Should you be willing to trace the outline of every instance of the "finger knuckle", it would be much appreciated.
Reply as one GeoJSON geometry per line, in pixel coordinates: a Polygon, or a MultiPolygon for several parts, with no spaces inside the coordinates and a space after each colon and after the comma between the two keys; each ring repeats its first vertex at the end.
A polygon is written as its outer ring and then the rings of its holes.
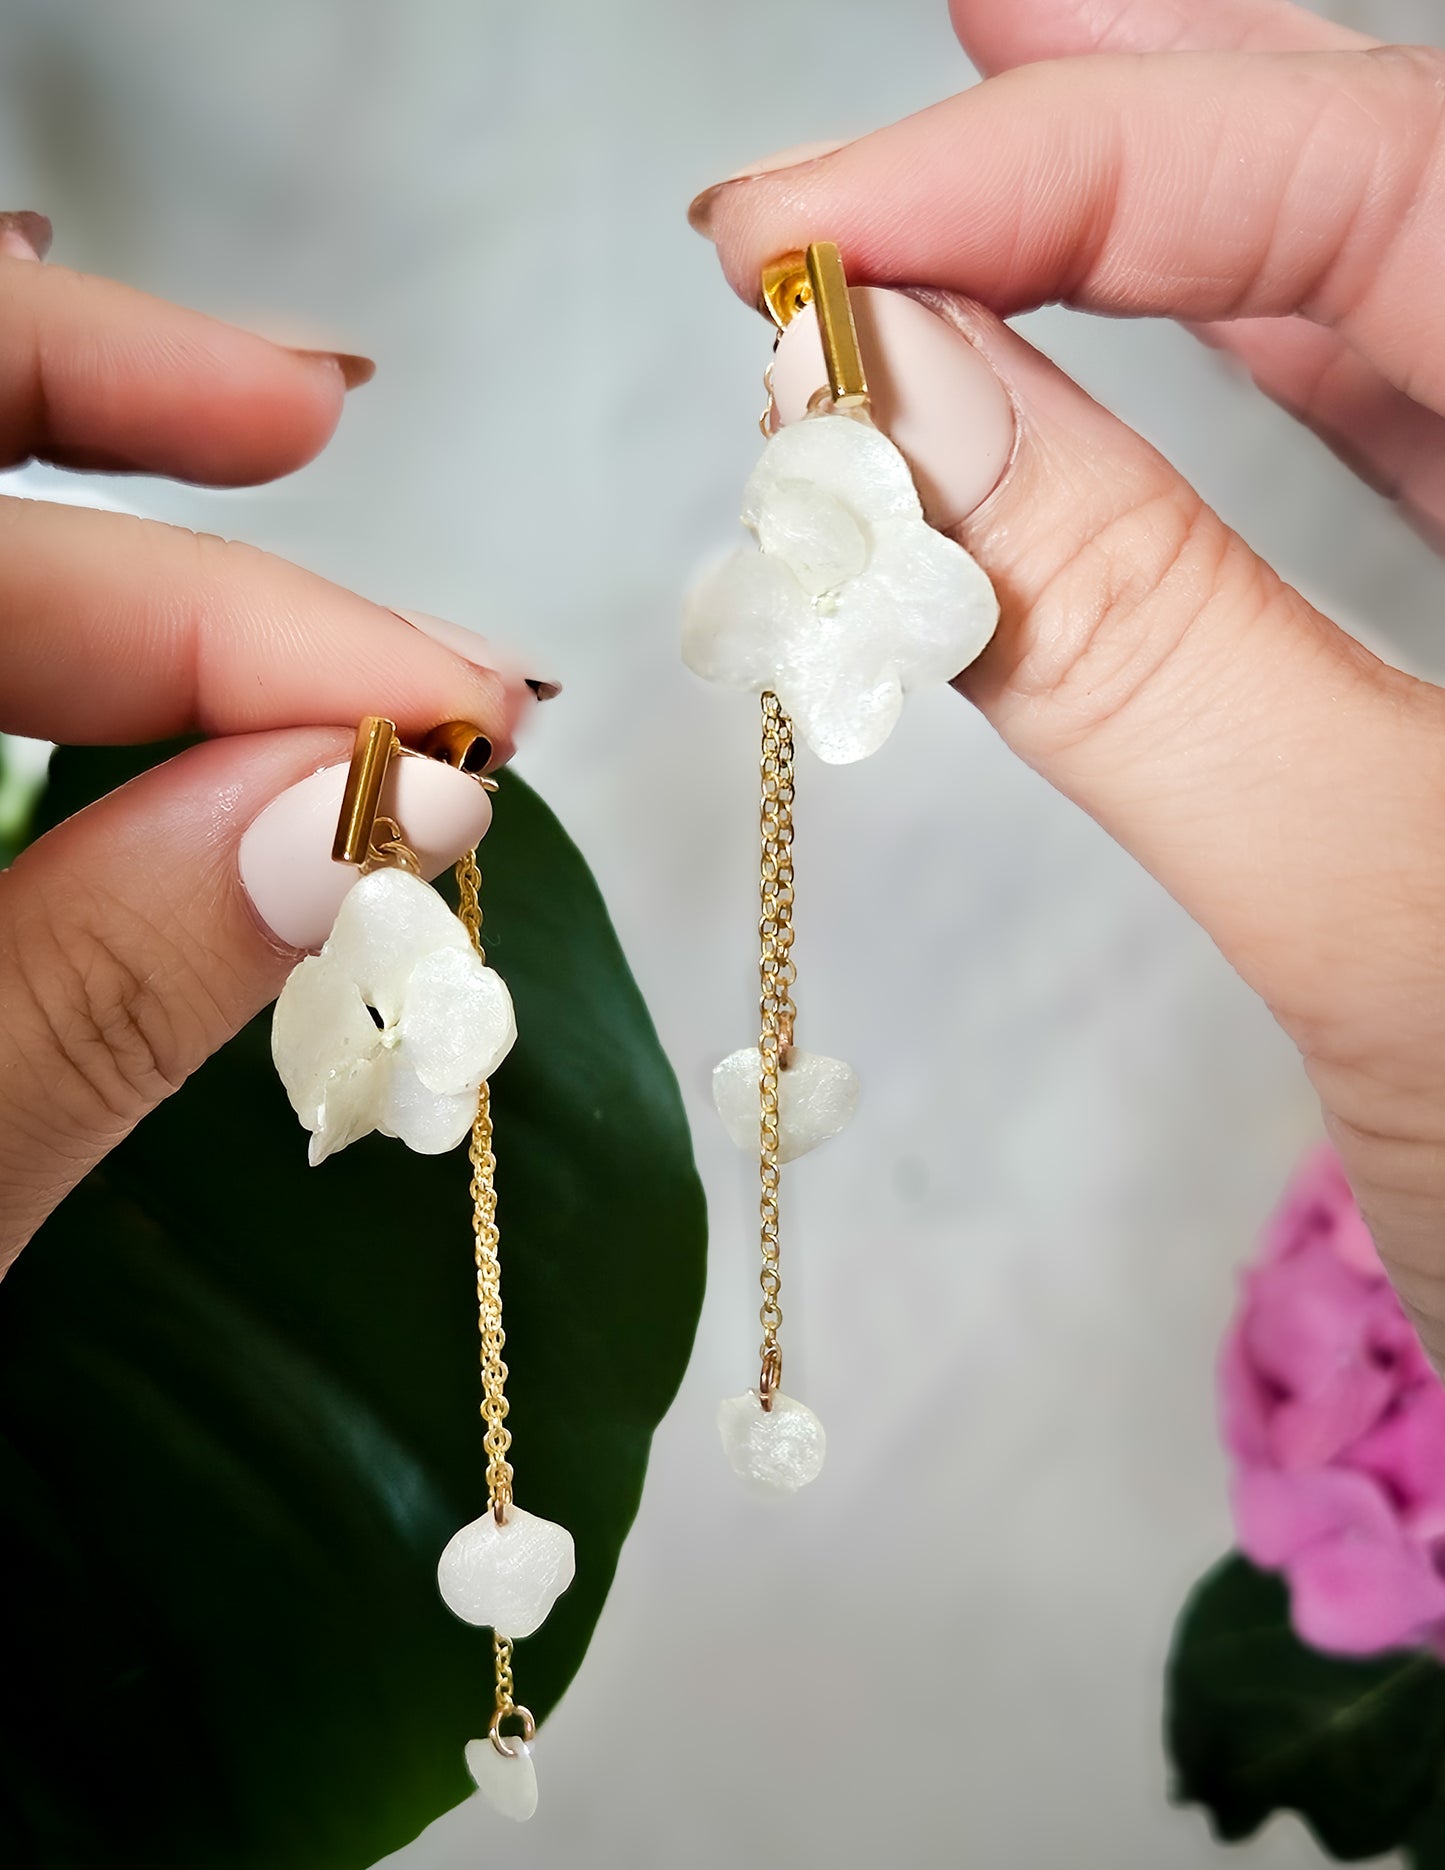
{"type": "Polygon", "coordinates": [[[87,920],[33,933],[25,944],[17,974],[24,1002],[19,1019],[30,1035],[26,1050],[53,1110],[81,1135],[123,1133],[147,1110],[178,1087],[185,1073],[178,1064],[182,1051],[172,999],[164,984],[174,976],[151,941],[136,933],[134,913],[115,908],[105,919],[87,920]],[[129,958],[133,955],[150,955],[144,964],[129,958]]]}
{"type": "Polygon", "coordinates": [[[1027,703],[1048,702],[1043,714],[1051,749],[1060,750],[1092,736],[1125,713],[1134,713],[1177,662],[1181,648],[1207,616],[1221,608],[1240,609],[1264,603],[1271,575],[1191,489],[1180,486],[1161,491],[1100,523],[1073,547],[1040,589],[1030,609],[1027,646],[1011,679],[1011,691],[1027,703]]]}

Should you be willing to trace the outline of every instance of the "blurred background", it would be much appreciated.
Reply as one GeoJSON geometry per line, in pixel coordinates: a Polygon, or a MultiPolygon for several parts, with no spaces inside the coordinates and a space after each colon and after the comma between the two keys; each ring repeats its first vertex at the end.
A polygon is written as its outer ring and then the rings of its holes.
{"type": "MultiPolygon", "coordinates": [[[[831,1433],[825,1476],[781,1511],[741,1496],[716,1445],[714,1406],[755,1374],[755,1170],[723,1140],[709,1103],[711,1065],[754,1034],[754,711],[685,675],[675,647],[679,595],[700,559],[733,536],[770,342],[683,220],[696,189],[780,145],[861,132],[972,82],[940,0],[556,0],[544,9],[488,0],[252,0],[243,8],[173,0],[2,0],[0,26],[0,194],[55,217],[55,257],[285,336],[367,352],[380,362],[324,459],[280,486],[237,495],[105,482],[103,496],[194,527],[244,536],[382,600],[447,616],[525,651],[530,667],[566,682],[521,757],[596,869],[689,1101],[714,1222],[710,1293],[691,1374],[657,1440],[644,1505],[586,1667],[544,1734],[540,1815],[516,1830],[472,1804],[442,1818],[389,1870],[506,1866],[868,1866],[1203,1870],[1218,1857],[1198,1814],[1170,1809],[1159,1737],[1162,1668],[1172,1620],[1190,1584],[1230,1543],[1211,1370],[1238,1263],[1319,1118],[1291,1047],[1184,915],[1091,823],[1015,762],[952,693],[916,699],[886,751],[860,768],[803,767],[799,819],[801,997],[807,1045],[849,1057],[865,1083],[855,1128],[787,1178],[788,1388],[815,1406],[831,1433]]],[[[1033,339],[1160,446],[1286,575],[1396,661],[1440,674],[1439,570],[1423,545],[1321,449],[1181,333],[1042,313],[1022,322],[1033,339]]],[[[1332,15],[1391,39],[1445,36],[1438,0],[1335,0],[1332,15]]],[[[1305,1833],[1285,1819],[1235,1858],[1259,1870],[1319,1862],[1305,1833]]],[[[9,482],[47,494],[62,477],[31,469],[9,482]]]]}

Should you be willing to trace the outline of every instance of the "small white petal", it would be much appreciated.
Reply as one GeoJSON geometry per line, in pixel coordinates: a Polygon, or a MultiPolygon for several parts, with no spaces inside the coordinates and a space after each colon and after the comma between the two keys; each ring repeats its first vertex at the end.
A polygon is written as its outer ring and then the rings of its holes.
{"type": "Polygon", "coordinates": [[[854,635],[890,643],[899,678],[908,689],[949,682],[979,656],[994,634],[1000,613],[997,595],[984,569],[957,543],[928,526],[890,523],[877,529],[867,575],[851,584],[840,604],[844,628],[854,635]]]}
{"type": "Polygon", "coordinates": [[[529,1820],[537,1810],[538,1796],[536,1774],[530,1746],[517,1738],[503,1735],[510,1756],[504,1756],[493,1744],[489,1737],[468,1742],[465,1751],[466,1764],[480,1795],[502,1816],[518,1822],[529,1820]]]}
{"type": "Polygon", "coordinates": [[[276,1068],[301,1123],[314,1134],[309,1156],[314,1165],[375,1127],[380,1100],[385,1093],[385,1072],[380,1063],[382,1038],[354,981],[329,956],[305,957],[292,971],[278,997],[272,1020],[272,1053],[276,1068]]]}
{"type": "Polygon", "coordinates": [[[827,1442],[821,1422],[807,1406],[779,1392],[773,1393],[771,1410],[764,1411],[756,1390],[721,1402],[717,1420],[723,1447],[733,1470],[755,1495],[773,1497],[794,1493],[817,1477],[824,1463],[827,1442]]]}
{"type": "Polygon", "coordinates": [[[441,949],[420,959],[407,981],[398,1029],[398,1063],[409,1067],[429,1091],[450,1094],[467,1093],[473,1100],[483,1079],[488,1078],[512,1048],[517,1035],[512,998],[501,977],[468,948],[441,949]]]}
{"type": "Polygon", "coordinates": [[[406,982],[419,961],[440,949],[471,949],[468,932],[437,891],[406,871],[385,867],[357,880],[343,901],[330,936],[321,952],[354,980],[366,1002],[379,1010],[386,1025],[394,1025],[402,1013],[406,982]]]}
{"type": "Polygon", "coordinates": [[[819,759],[828,764],[850,764],[869,756],[885,745],[902,711],[904,689],[891,662],[879,671],[876,655],[857,656],[844,647],[831,667],[823,667],[815,656],[807,673],[780,672],[775,685],[781,701],[793,718],[799,736],[819,759]]]}
{"type": "Polygon", "coordinates": [[[387,1061],[387,1077],[375,1124],[382,1134],[398,1138],[416,1153],[435,1155],[454,1149],[469,1133],[477,1111],[477,1092],[439,1093],[427,1089],[414,1072],[393,1054],[387,1061]]]}
{"type": "Polygon", "coordinates": [[[809,599],[819,597],[862,573],[869,560],[869,538],[850,510],[827,489],[807,482],[780,482],[762,506],[758,518],[758,542],[765,556],[782,558],[809,599]]]}
{"type": "Polygon", "coordinates": [[[738,549],[703,573],[689,592],[684,603],[682,653],[685,664],[705,680],[747,692],[759,692],[773,682],[779,642],[790,640],[813,623],[814,612],[788,565],[749,546],[738,549]]]}
{"type": "MultiPolygon", "coordinates": [[[[779,1073],[779,1162],[791,1162],[843,1130],[856,1112],[860,1090],[858,1078],[847,1062],[822,1055],[814,1055],[793,1047],[786,1068],[779,1073]]],[[[757,1047],[738,1050],[717,1064],[712,1080],[715,1105],[731,1140],[740,1148],[755,1153],[759,1146],[760,1102],[760,1055],[757,1047]]]]}
{"type": "Polygon", "coordinates": [[[499,1635],[519,1639],[530,1635],[542,1624],[556,1600],[575,1577],[575,1550],[571,1534],[557,1523],[529,1514],[513,1504],[507,1511],[506,1525],[499,1527],[491,1510],[458,1531],[445,1548],[437,1570],[440,1593],[449,1610],[466,1622],[492,1627],[499,1635]]]}
{"type": "Polygon", "coordinates": [[[905,459],[891,441],[865,417],[823,411],[785,427],[772,436],[745,489],[742,518],[756,534],[760,529],[763,511],[782,483],[811,481],[841,502],[859,519],[872,526],[890,519],[922,519],[922,505],[905,459]]]}
{"type": "Polygon", "coordinates": [[[335,1073],[317,1110],[308,1155],[312,1167],[382,1126],[391,1086],[390,1061],[380,1055],[356,1061],[349,1069],[335,1073]]]}

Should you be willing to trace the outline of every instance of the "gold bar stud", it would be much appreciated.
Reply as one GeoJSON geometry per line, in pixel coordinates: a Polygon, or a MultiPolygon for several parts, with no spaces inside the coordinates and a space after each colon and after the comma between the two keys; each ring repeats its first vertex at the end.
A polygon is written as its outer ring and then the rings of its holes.
{"type": "Polygon", "coordinates": [[[365,717],[358,726],[331,857],[338,863],[363,865],[371,854],[374,831],[390,761],[399,748],[394,722],[382,717],[365,717]]]}
{"type": "Polygon", "coordinates": [[[851,307],[847,283],[838,247],[833,242],[814,242],[806,248],[806,272],[817,317],[833,405],[845,408],[867,403],[868,388],[851,307]]]}

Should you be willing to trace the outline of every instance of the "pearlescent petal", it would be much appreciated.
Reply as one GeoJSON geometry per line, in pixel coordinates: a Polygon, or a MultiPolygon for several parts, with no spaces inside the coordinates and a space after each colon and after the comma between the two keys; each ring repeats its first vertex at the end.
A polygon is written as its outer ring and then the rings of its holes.
{"type": "Polygon", "coordinates": [[[407,981],[398,1029],[397,1065],[409,1067],[427,1090],[448,1094],[467,1093],[473,1100],[483,1079],[488,1078],[512,1048],[517,1035],[512,999],[501,977],[468,948],[441,949],[419,960],[407,981]]]}
{"type": "Polygon", "coordinates": [[[488,1737],[468,1742],[465,1749],[466,1764],[481,1797],[502,1816],[522,1823],[534,1815],[538,1802],[537,1782],[531,1747],[517,1738],[504,1736],[511,1757],[502,1755],[488,1737]]]}
{"type": "MultiPolygon", "coordinates": [[[[779,1160],[782,1164],[797,1159],[844,1129],[856,1113],[860,1084],[851,1067],[839,1059],[807,1053],[794,1047],[786,1069],[779,1073],[779,1160]]],[[[713,1099],[730,1139],[741,1149],[754,1152],[759,1148],[759,1050],[755,1047],[736,1051],[720,1062],[713,1072],[713,1099]]]]}
{"type": "Polygon", "coordinates": [[[391,1076],[385,1056],[380,1054],[355,1061],[349,1068],[333,1075],[327,1086],[309,1148],[309,1161],[313,1167],[373,1130],[383,1128],[382,1119],[390,1092],[391,1076]]]}
{"type": "Polygon", "coordinates": [[[869,540],[862,525],[845,504],[820,485],[804,482],[779,482],[759,512],[758,541],[764,555],[783,559],[808,599],[817,598],[862,573],[869,560],[869,540]]]}
{"type": "Polygon", "coordinates": [[[321,1101],[327,1081],[338,1070],[347,1069],[356,1058],[370,1055],[379,1045],[381,1038],[353,979],[328,959],[314,956],[302,959],[290,972],[274,1007],[271,1036],[273,1061],[302,1120],[321,1101]]]}
{"type": "Polygon", "coordinates": [[[760,533],[763,512],[782,483],[810,482],[825,490],[871,527],[888,520],[922,519],[921,502],[905,460],[889,439],[866,418],[824,411],[787,426],[772,436],[745,489],[742,518],[752,531],[760,533]]]}
{"type": "Polygon", "coordinates": [[[453,1094],[433,1092],[423,1085],[413,1070],[390,1055],[384,1095],[380,1101],[375,1127],[386,1135],[398,1138],[419,1154],[441,1154],[456,1147],[469,1133],[478,1107],[476,1091],[453,1094]]]}
{"type": "Polygon", "coordinates": [[[441,949],[470,949],[470,937],[438,892],[406,871],[387,867],[359,879],[344,898],[330,937],[320,952],[354,979],[366,1003],[377,1008],[388,1027],[397,1021],[403,1009],[406,981],[419,961],[441,949]]]}
{"type": "Polygon", "coordinates": [[[996,592],[983,568],[953,540],[925,525],[889,524],[876,530],[867,576],[853,581],[839,599],[841,623],[851,637],[888,645],[894,667],[905,689],[945,684],[975,660],[994,635],[1000,613],[996,592]]]}
{"type": "Polygon", "coordinates": [[[718,1413],[718,1427],[727,1459],[750,1492],[767,1497],[790,1495],[816,1478],[823,1465],[827,1442],[821,1422],[807,1406],[779,1392],[774,1392],[771,1409],[764,1412],[756,1390],[721,1402],[718,1413]]]}
{"type": "Polygon", "coordinates": [[[749,546],[739,549],[704,573],[688,594],[684,608],[682,648],[684,662],[699,676],[725,687],[758,693],[772,683],[777,657],[777,644],[805,631],[813,616],[812,608],[786,564],[749,546]]]}
{"type": "Polygon", "coordinates": [[[564,1527],[511,1505],[501,1528],[490,1511],[459,1530],[447,1545],[439,1562],[438,1583],[443,1600],[452,1613],[471,1624],[488,1625],[503,1636],[520,1639],[539,1629],[556,1600],[575,1577],[575,1551],[572,1537],[564,1527]]]}

